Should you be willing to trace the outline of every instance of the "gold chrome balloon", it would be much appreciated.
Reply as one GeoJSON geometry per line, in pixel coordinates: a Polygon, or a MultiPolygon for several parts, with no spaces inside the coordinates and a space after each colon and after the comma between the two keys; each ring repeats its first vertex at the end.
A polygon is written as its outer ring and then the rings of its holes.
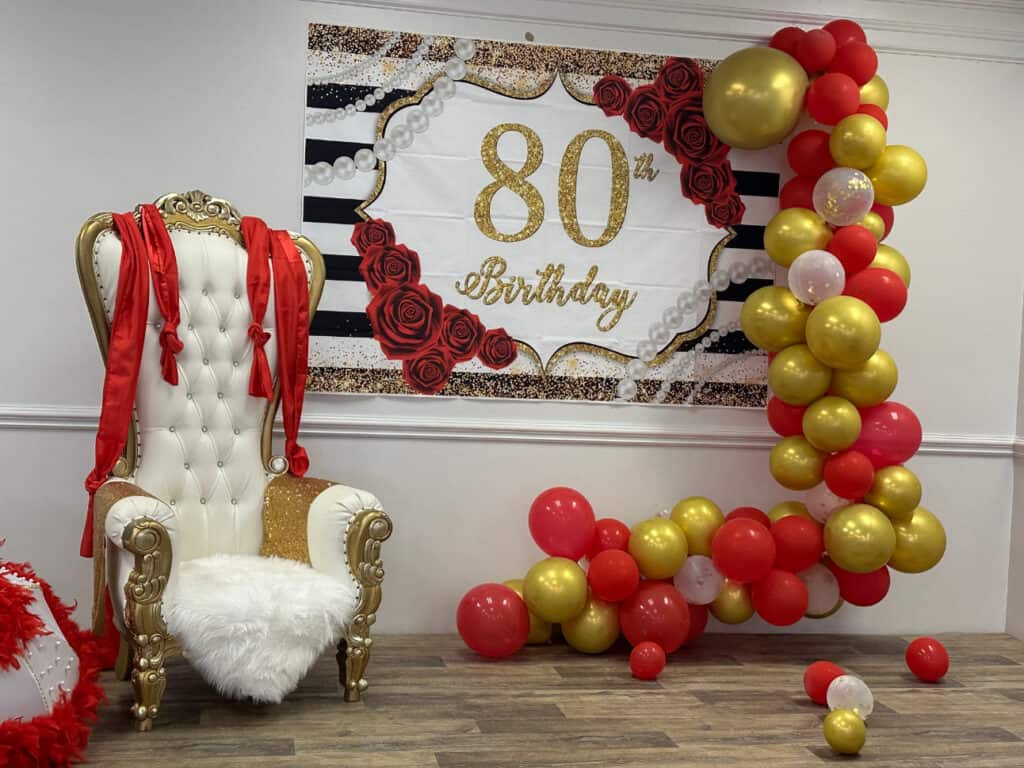
{"type": "Polygon", "coordinates": [[[888,269],[896,273],[903,281],[908,288],[910,287],[911,271],[908,263],[901,253],[894,248],[886,244],[879,244],[875,258],[868,267],[871,268],[883,268],[888,269]]]}
{"type": "Polygon", "coordinates": [[[856,367],[833,371],[830,392],[851,401],[856,407],[865,407],[877,405],[887,400],[895,389],[898,381],[898,373],[896,365],[892,357],[882,349],[878,349],[868,360],[856,367]]]}
{"type": "Polygon", "coordinates": [[[881,326],[877,316],[870,306],[861,300],[850,296],[833,296],[819,303],[811,312],[806,325],[807,344],[814,356],[824,365],[840,369],[857,367],[864,363],[877,351],[881,336],[881,326]]]}
{"type": "Polygon", "coordinates": [[[671,511],[670,520],[684,532],[687,543],[687,554],[711,556],[711,540],[726,518],[720,509],[712,500],[699,496],[684,498],[676,504],[671,511]]]}
{"type": "Polygon", "coordinates": [[[843,569],[857,573],[867,573],[878,569],[888,562],[896,548],[896,534],[890,521],[880,510],[868,504],[859,503],[838,509],[829,516],[824,529],[825,548],[830,558],[843,569]]]}
{"type": "Polygon", "coordinates": [[[901,145],[888,145],[874,164],[865,171],[874,186],[876,202],[885,205],[899,205],[908,202],[918,196],[925,186],[927,179],[927,166],[922,156],[912,148],[901,145]]]}
{"type": "Polygon", "coordinates": [[[936,516],[924,507],[917,507],[909,521],[895,524],[896,547],[888,565],[898,571],[909,573],[918,573],[926,571],[933,567],[941,560],[946,548],[946,536],[943,526],[936,516]]]}
{"type": "Polygon", "coordinates": [[[778,143],[792,131],[802,111],[808,80],[803,67],[789,55],[775,49],[764,47],[752,47],[735,52],[717,64],[707,80],[703,94],[703,110],[710,130],[725,143],[740,149],[761,149],[778,143]]]}
{"type": "Polygon", "coordinates": [[[835,125],[829,139],[830,152],[837,165],[861,169],[866,169],[878,160],[886,146],[886,130],[878,120],[868,114],[856,113],[843,118],[835,125]]]}
{"type": "Polygon", "coordinates": [[[793,207],[781,210],[767,223],[763,237],[765,249],[769,256],[779,265],[788,268],[797,257],[808,250],[824,249],[833,235],[826,221],[813,210],[793,207]]]}
{"type": "Polygon", "coordinates": [[[664,579],[673,577],[683,565],[688,553],[687,540],[683,530],[672,521],[661,518],[653,518],[637,523],[632,529],[627,550],[635,559],[642,575],[649,579],[664,579]]]}
{"type": "Polygon", "coordinates": [[[874,104],[883,110],[887,110],[889,102],[889,92],[887,84],[880,76],[876,74],[865,84],[860,89],[860,100],[861,104],[874,104]]]}
{"type": "Polygon", "coordinates": [[[798,516],[813,519],[804,503],[797,501],[785,501],[773,506],[767,513],[767,515],[773,524],[784,517],[793,516],[798,516]]]}
{"type": "Polygon", "coordinates": [[[605,602],[590,595],[583,611],[577,616],[561,624],[562,633],[569,645],[581,652],[591,654],[599,654],[611,647],[617,641],[620,631],[618,604],[605,602]]]}
{"type": "MultiPolygon", "coordinates": [[[[527,644],[546,644],[551,641],[552,631],[552,626],[550,622],[545,621],[536,615],[531,611],[529,611],[529,632],[527,640],[527,644]]],[[[520,598],[524,598],[523,591],[524,579],[511,579],[503,582],[503,585],[511,589],[518,594],[520,598]]]]}
{"type": "Polygon", "coordinates": [[[861,429],[861,419],[859,411],[848,399],[834,396],[827,396],[814,401],[804,413],[802,421],[803,434],[814,447],[822,451],[835,452],[844,450],[852,446],[859,436],[861,429]]]}
{"type": "Polygon", "coordinates": [[[870,231],[877,241],[881,241],[885,236],[885,222],[878,213],[871,211],[864,216],[857,224],[866,228],[870,231]]]}
{"type": "Polygon", "coordinates": [[[748,587],[744,584],[725,579],[721,590],[715,599],[709,606],[710,612],[715,618],[724,623],[733,625],[742,623],[753,617],[754,609],[748,587]]]}
{"type": "Polygon", "coordinates": [[[540,561],[530,568],[524,580],[523,589],[523,596],[529,610],[545,621],[556,623],[568,621],[581,613],[586,605],[588,590],[587,578],[584,572],[576,562],[562,557],[551,557],[540,561]]]}
{"type": "Polygon", "coordinates": [[[785,403],[793,405],[807,405],[822,396],[828,390],[833,374],[832,370],[820,362],[811,352],[810,348],[805,344],[796,344],[781,350],[769,364],[768,375],[769,386],[774,394],[785,403]]]}
{"type": "Polygon", "coordinates": [[[823,725],[824,736],[831,749],[839,754],[850,755],[857,755],[863,747],[866,739],[866,727],[864,722],[858,714],[852,709],[837,709],[830,712],[825,718],[823,725]]]}
{"type": "Polygon", "coordinates": [[[904,466],[896,465],[881,468],[876,470],[872,487],[864,497],[865,501],[877,507],[895,523],[901,523],[910,521],[913,513],[920,503],[922,492],[922,486],[916,475],[904,466]]]}
{"type": "Polygon", "coordinates": [[[766,286],[756,290],[747,298],[742,306],[740,318],[742,328],[748,339],[757,347],[773,352],[804,341],[804,328],[810,310],[788,288],[781,286],[766,286]]]}
{"type": "Polygon", "coordinates": [[[769,465],[771,474],[780,485],[792,490],[808,490],[821,482],[825,456],[817,450],[803,436],[792,436],[781,439],[771,450],[769,465]]]}

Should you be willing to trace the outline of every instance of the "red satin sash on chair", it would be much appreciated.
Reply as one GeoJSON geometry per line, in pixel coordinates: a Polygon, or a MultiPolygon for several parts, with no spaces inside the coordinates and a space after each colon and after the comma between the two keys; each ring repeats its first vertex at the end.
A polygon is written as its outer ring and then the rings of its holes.
{"type": "Polygon", "coordinates": [[[249,395],[271,399],[273,395],[272,379],[264,347],[271,337],[262,327],[269,299],[270,269],[268,262],[269,246],[269,230],[263,221],[254,217],[242,217],[241,230],[247,250],[247,293],[251,308],[252,320],[248,329],[248,334],[253,343],[253,358],[250,376],[249,395]]]}
{"type": "Polygon", "coordinates": [[[154,204],[143,204],[141,208],[141,224],[153,281],[154,292],[163,320],[160,336],[162,377],[171,385],[178,385],[178,375],[176,356],[184,347],[176,332],[180,321],[178,274],[175,252],[162,216],[154,204]]]}

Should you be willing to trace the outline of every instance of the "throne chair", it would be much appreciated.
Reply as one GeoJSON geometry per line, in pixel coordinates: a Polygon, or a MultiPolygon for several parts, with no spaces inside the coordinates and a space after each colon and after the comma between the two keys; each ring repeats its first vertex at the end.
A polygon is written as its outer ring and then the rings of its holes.
{"type": "MultiPolygon", "coordinates": [[[[91,525],[83,536],[83,553],[94,555],[94,628],[115,627],[121,639],[115,671],[119,679],[132,681],[134,726],[142,732],[151,728],[166,684],[165,659],[180,653],[223,695],[275,703],[293,689],[328,645],[338,641],[339,676],[345,701],[358,701],[367,684],[365,676],[384,574],[379,551],[393,527],[374,495],[330,481],[297,476],[285,455],[273,455],[274,422],[283,387],[278,362],[287,334],[276,339],[276,272],[251,259],[242,217],[230,203],[198,190],[167,195],[127,216],[96,214],[83,225],[77,240],[77,265],[83,291],[103,358],[107,361],[123,263],[124,221],[144,229],[146,214],[162,219],[178,284],[175,306],[158,290],[159,272],[147,273],[149,307],[137,315],[141,346],[134,397],[121,452],[112,469],[94,480],[91,525]],[[265,396],[253,397],[250,370],[264,356],[265,396]],[[254,263],[271,283],[259,300],[251,300],[254,263]],[[176,332],[166,321],[176,306],[180,315],[176,332]]],[[[300,319],[308,324],[322,292],[325,271],[321,254],[307,238],[280,231],[279,246],[295,268],[302,294],[300,319]]],[[[296,443],[306,366],[304,341],[299,344],[300,380],[284,383],[297,393],[298,411],[285,400],[286,456],[296,443]]],[[[104,389],[104,408],[115,362],[111,357],[104,389]]]]}

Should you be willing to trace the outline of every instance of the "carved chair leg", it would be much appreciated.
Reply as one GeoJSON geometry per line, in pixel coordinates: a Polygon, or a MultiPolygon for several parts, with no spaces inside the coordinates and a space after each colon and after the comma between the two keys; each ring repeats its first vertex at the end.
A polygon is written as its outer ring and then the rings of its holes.
{"type": "Polygon", "coordinates": [[[120,681],[129,681],[131,672],[133,659],[133,652],[131,646],[124,636],[120,636],[118,654],[114,670],[116,679],[120,681]]]}
{"type": "MultiPolygon", "coordinates": [[[[362,632],[357,633],[355,626],[348,636],[339,641],[337,656],[336,656],[339,668],[339,680],[343,690],[345,702],[359,702],[368,685],[365,675],[369,660],[372,641],[369,635],[369,626],[362,623],[362,632]]],[[[363,617],[357,617],[358,621],[363,617]]]]}

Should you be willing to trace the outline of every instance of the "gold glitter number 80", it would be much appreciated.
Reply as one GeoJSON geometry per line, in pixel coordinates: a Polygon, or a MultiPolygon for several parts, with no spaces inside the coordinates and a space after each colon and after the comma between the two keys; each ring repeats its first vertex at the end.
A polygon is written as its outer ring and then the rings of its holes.
{"type": "Polygon", "coordinates": [[[544,217],[544,201],[539,191],[525,179],[540,167],[543,157],[543,143],[534,131],[525,125],[516,123],[505,123],[494,126],[485,136],[481,144],[481,158],[484,166],[495,180],[483,188],[476,198],[474,210],[474,217],[480,231],[491,239],[503,242],[517,242],[529,238],[540,228],[544,217]],[[507,234],[497,231],[490,212],[494,195],[504,186],[523,200],[528,210],[527,222],[517,233],[507,234]],[[506,165],[498,156],[497,147],[499,139],[507,132],[520,133],[526,141],[527,155],[522,168],[517,171],[506,165]]]}
{"type": "Polygon", "coordinates": [[[629,169],[626,154],[620,142],[611,134],[606,131],[593,129],[581,132],[575,136],[566,149],[560,167],[558,187],[559,213],[566,234],[577,244],[587,247],[602,247],[614,239],[623,225],[627,209],[629,193],[629,169]],[[579,224],[577,206],[577,184],[581,153],[586,143],[593,138],[600,139],[607,144],[611,156],[612,170],[612,185],[608,218],[604,231],[594,240],[584,235],[579,224]]]}

